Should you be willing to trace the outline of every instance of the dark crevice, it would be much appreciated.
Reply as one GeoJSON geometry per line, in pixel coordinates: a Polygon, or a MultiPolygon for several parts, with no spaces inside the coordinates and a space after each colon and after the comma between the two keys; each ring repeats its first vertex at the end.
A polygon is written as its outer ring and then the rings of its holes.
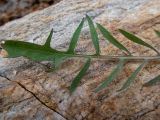
{"type": "Polygon", "coordinates": [[[36,99],[37,100],[43,105],[54,112],[63,117],[64,119],[69,120],[68,118],[63,115],[63,114],[49,106],[38,97],[37,96],[37,95],[33,93],[33,92],[29,90],[23,85],[19,82],[15,81],[13,81],[7,77],[2,75],[0,75],[0,77],[2,77],[11,82],[13,82],[17,84],[26,91],[35,97],[36,99]]]}
{"type": "Polygon", "coordinates": [[[51,5],[55,2],[53,1],[49,1],[48,4],[51,5]]]}
{"type": "MultiPolygon", "coordinates": [[[[141,118],[150,113],[153,112],[159,108],[160,104],[160,103],[158,104],[152,109],[146,111],[136,117],[137,119],[140,118],[141,118]]],[[[140,110],[140,112],[141,112],[141,111],[140,110]]]]}

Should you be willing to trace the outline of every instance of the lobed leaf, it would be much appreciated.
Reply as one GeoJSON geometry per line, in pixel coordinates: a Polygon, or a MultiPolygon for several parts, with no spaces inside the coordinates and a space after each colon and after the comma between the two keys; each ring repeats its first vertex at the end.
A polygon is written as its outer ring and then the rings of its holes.
{"type": "Polygon", "coordinates": [[[21,56],[29,58],[36,61],[43,61],[47,60],[49,61],[53,61],[55,57],[61,57],[68,56],[62,52],[60,52],[56,50],[49,48],[44,47],[43,45],[39,45],[32,43],[25,42],[21,41],[17,41],[7,40],[9,41],[5,41],[5,43],[1,45],[3,49],[5,49],[7,51],[8,55],[7,57],[10,58],[21,57],[21,56]]]}
{"type": "Polygon", "coordinates": [[[129,87],[130,85],[136,77],[141,70],[142,70],[145,65],[146,65],[147,61],[144,61],[133,73],[129,76],[127,80],[124,84],[122,88],[119,90],[117,91],[121,91],[129,87]]]}
{"type": "Polygon", "coordinates": [[[154,85],[159,82],[160,82],[160,75],[157,76],[148,82],[143,85],[143,86],[147,86],[145,87],[154,85]]]}
{"type": "Polygon", "coordinates": [[[119,29],[120,33],[122,34],[127,38],[133,42],[138,43],[136,44],[142,45],[149,48],[153,50],[159,55],[160,55],[160,53],[153,47],[139,38],[136,36],[128,32],[121,29],[119,29]]]}
{"type": "Polygon", "coordinates": [[[154,30],[158,37],[160,37],[160,31],[154,30]]]}
{"type": "Polygon", "coordinates": [[[71,39],[68,51],[66,52],[69,53],[74,53],[74,50],[76,46],[81,32],[84,22],[84,17],[81,22],[75,31],[71,39]]]}
{"type": "Polygon", "coordinates": [[[90,30],[90,32],[93,44],[96,50],[96,55],[100,55],[100,51],[99,42],[98,35],[95,28],[94,24],[91,18],[87,15],[86,14],[86,18],[88,22],[90,30]]]}
{"type": "Polygon", "coordinates": [[[78,85],[80,82],[80,81],[83,77],[89,68],[91,61],[91,60],[89,57],[88,59],[83,67],[78,74],[74,79],[70,87],[70,92],[73,93],[76,89],[78,85]]]}
{"type": "Polygon", "coordinates": [[[98,92],[102,90],[108,86],[114,79],[116,79],[117,76],[123,68],[124,60],[122,59],[121,58],[117,66],[112,72],[107,79],[100,84],[96,89],[95,91],[98,92]]]}
{"type": "Polygon", "coordinates": [[[124,47],[121,43],[114,38],[108,30],[101,25],[97,23],[97,26],[104,37],[111,43],[118,48],[125,51],[130,55],[132,54],[128,51],[128,49],[124,47]]]}

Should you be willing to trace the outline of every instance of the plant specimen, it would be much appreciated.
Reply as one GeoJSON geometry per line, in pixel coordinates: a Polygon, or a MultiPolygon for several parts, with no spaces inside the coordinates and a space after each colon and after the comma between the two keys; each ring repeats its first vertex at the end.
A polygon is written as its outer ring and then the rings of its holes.
{"type": "MultiPolygon", "coordinates": [[[[94,92],[98,92],[104,89],[113,82],[114,78],[115,80],[117,76],[123,69],[124,63],[127,61],[138,61],[142,62],[136,69],[128,78],[124,84],[119,90],[120,91],[127,89],[131,84],[139,73],[149,61],[160,61],[160,52],[155,48],[149,44],[145,42],[137,36],[127,31],[120,29],[119,28],[119,32],[129,40],[135,43],[149,48],[157,53],[157,55],[155,56],[133,56],[131,52],[108,31],[105,27],[98,23],[97,22],[95,26],[91,18],[87,15],[86,16],[86,17],[82,19],[79,25],[75,31],[71,39],[69,47],[67,51],[59,51],[55,49],[51,48],[50,43],[52,38],[53,32],[53,28],[51,31],[44,45],[39,45],[32,43],[20,41],[12,40],[7,40],[1,45],[4,50],[8,53],[8,58],[14,58],[22,56],[31,59],[35,61],[54,61],[55,66],[59,66],[65,59],[77,57],[85,58],[86,60],[85,64],[77,75],[73,80],[70,87],[70,92],[73,93],[76,89],[82,79],[89,68],[91,64],[91,60],[95,58],[98,59],[105,59],[109,61],[111,60],[114,61],[118,61],[117,66],[105,80],[99,85],[97,87],[94,92]],[[96,53],[92,55],[88,55],[76,54],[75,51],[76,46],[82,29],[85,21],[87,21],[89,26],[91,36],[94,47],[96,51],[96,53]],[[98,34],[96,30],[96,27],[97,27],[104,38],[116,47],[126,53],[126,56],[107,56],[101,55],[98,34]]],[[[148,86],[153,85],[160,81],[160,75],[157,75],[157,76],[148,82],[144,84],[144,86],[148,86]]],[[[156,33],[159,38],[160,36],[160,32],[157,30],[155,30],[155,34],[156,33]]]]}

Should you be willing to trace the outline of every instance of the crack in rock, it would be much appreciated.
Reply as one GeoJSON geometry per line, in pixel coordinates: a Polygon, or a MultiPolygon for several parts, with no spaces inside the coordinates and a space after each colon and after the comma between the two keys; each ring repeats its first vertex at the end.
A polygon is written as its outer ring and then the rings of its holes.
{"type": "Polygon", "coordinates": [[[69,120],[68,118],[58,111],[49,106],[38,97],[37,98],[36,94],[33,93],[33,92],[29,90],[23,85],[19,82],[15,81],[13,81],[7,77],[2,75],[0,75],[0,77],[2,77],[11,82],[13,82],[17,84],[26,91],[35,97],[36,99],[37,100],[43,105],[54,112],[63,117],[64,119],[69,120]]]}
{"type": "Polygon", "coordinates": [[[160,103],[158,104],[152,109],[144,111],[143,110],[138,112],[136,118],[137,119],[141,118],[152,112],[153,112],[159,108],[160,104],[160,103]]]}

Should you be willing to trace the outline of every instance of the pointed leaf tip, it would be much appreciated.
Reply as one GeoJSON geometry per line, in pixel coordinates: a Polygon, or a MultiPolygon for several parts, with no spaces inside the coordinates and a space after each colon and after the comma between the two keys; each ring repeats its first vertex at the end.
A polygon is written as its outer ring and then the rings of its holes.
{"type": "Polygon", "coordinates": [[[160,37],[160,31],[156,30],[154,30],[158,37],[160,37]]]}
{"type": "Polygon", "coordinates": [[[124,60],[122,59],[121,58],[117,66],[112,72],[107,79],[100,84],[95,90],[95,92],[98,92],[102,90],[108,86],[115,78],[116,80],[116,78],[120,72],[123,68],[124,60]]]}
{"type": "Polygon", "coordinates": [[[125,47],[115,38],[114,38],[110,32],[100,24],[97,23],[97,26],[102,34],[106,39],[107,40],[115,46],[120,49],[126,51],[130,56],[131,54],[126,47],[125,47]]]}
{"type": "Polygon", "coordinates": [[[149,48],[153,50],[159,55],[160,55],[160,52],[158,51],[153,47],[147,43],[142,40],[138,37],[134,35],[133,34],[121,29],[119,29],[120,33],[133,42],[138,43],[136,44],[142,45],[149,48]]]}
{"type": "Polygon", "coordinates": [[[70,92],[73,93],[76,89],[78,85],[80,82],[80,81],[83,77],[89,68],[89,67],[91,63],[91,59],[89,57],[88,59],[83,67],[78,74],[74,79],[70,87],[70,92]]]}
{"type": "Polygon", "coordinates": [[[77,44],[78,40],[80,36],[81,31],[84,23],[84,18],[83,18],[79,25],[73,34],[72,38],[71,39],[69,47],[67,53],[74,53],[74,50],[77,44]]]}
{"type": "Polygon", "coordinates": [[[129,87],[130,85],[136,77],[141,70],[142,70],[145,65],[146,65],[147,61],[144,61],[133,73],[129,76],[127,80],[124,84],[121,89],[117,90],[120,91],[121,91],[129,87]]]}
{"type": "Polygon", "coordinates": [[[50,45],[52,39],[53,33],[53,28],[52,28],[48,37],[45,44],[44,43],[44,47],[51,48],[50,45]]]}
{"type": "Polygon", "coordinates": [[[92,20],[87,14],[86,17],[86,18],[88,22],[91,36],[92,40],[94,46],[96,51],[96,55],[100,55],[100,51],[99,40],[98,35],[96,31],[96,29],[92,20]]]}
{"type": "Polygon", "coordinates": [[[146,83],[142,86],[149,87],[147,86],[152,86],[159,82],[160,82],[160,75],[157,76],[149,81],[149,82],[146,83]]]}

